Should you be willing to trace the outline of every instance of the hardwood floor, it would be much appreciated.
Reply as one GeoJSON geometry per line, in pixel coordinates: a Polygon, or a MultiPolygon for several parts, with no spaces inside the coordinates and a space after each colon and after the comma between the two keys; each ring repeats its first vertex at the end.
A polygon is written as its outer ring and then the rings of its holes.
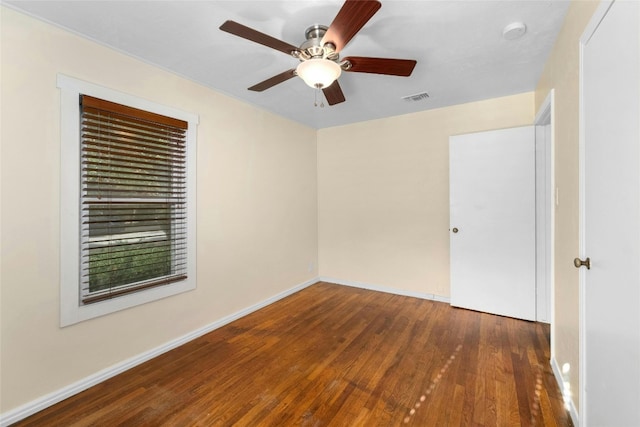
{"type": "Polygon", "coordinates": [[[452,308],[448,304],[324,283],[319,283],[89,389],[16,424],[22,426],[437,426],[572,426],[549,365],[549,329],[547,325],[452,308]]]}

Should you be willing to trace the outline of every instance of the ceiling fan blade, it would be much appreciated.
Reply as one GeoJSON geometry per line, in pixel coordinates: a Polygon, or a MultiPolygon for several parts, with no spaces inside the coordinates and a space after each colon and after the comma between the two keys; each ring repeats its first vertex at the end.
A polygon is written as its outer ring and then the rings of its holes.
{"type": "Polygon", "coordinates": [[[345,98],[341,88],[337,80],[327,88],[322,89],[328,104],[330,105],[334,105],[345,101],[345,98]]]}
{"type": "Polygon", "coordinates": [[[221,30],[263,45],[290,55],[294,52],[299,52],[299,48],[290,44],[238,23],[234,21],[228,20],[219,27],[221,30]]]}
{"type": "Polygon", "coordinates": [[[296,76],[295,69],[291,69],[284,72],[274,76],[257,84],[253,86],[247,89],[253,91],[261,92],[274,86],[278,84],[288,80],[296,76]]]}
{"type": "Polygon", "coordinates": [[[351,63],[351,67],[345,69],[345,71],[352,72],[358,72],[380,74],[400,76],[410,76],[417,62],[414,60],[401,59],[383,58],[361,57],[347,57],[342,60],[351,63]]]}
{"type": "Polygon", "coordinates": [[[376,0],[346,0],[344,4],[336,16],[326,32],[322,40],[322,45],[329,42],[336,46],[336,51],[339,52],[344,48],[355,35],[370,19],[381,7],[381,3],[376,0]]]}

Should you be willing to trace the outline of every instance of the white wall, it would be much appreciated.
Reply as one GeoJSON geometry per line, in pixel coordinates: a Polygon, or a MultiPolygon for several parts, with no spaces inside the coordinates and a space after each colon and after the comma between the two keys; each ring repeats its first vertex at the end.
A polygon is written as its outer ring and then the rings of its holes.
{"type": "Polygon", "coordinates": [[[318,276],[315,267],[308,271],[309,264],[317,265],[317,230],[316,131],[253,107],[9,9],[1,7],[1,247],[0,412],[5,413],[113,365],[161,345],[318,276]],[[58,72],[199,115],[197,158],[197,214],[198,288],[194,291],[59,329],[60,98],[56,83],[58,72]]]}

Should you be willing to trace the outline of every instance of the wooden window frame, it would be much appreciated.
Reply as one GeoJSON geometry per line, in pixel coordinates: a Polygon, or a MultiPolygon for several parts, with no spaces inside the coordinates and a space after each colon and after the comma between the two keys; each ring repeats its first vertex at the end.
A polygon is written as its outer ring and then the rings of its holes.
{"type": "Polygon", "coordinates": [[[61,251],[60,302],[60,323],[62,327],[195,289],[196,285],[196,140],[197,115],[162,105],[67,76],[58,74],[57,84],[61,95],[61,120],[60,223],[61,227],[60,244],[61,251]],[[186,253],[187,257],[186,278],[169,283],[125,293],[115,298],[103,299],[89,303],[83,303],[81,295],[81,258],[82,254],[81,235],[81,203],[82,199],[81,170],[81,136],[80,131],[81,109],[79,101],[81,95],[85,95],[153,114],[170,117],[187,123],[188,129],[186,136],[186,196],[188,205],[186,226],[187,242],[186,253]]]}

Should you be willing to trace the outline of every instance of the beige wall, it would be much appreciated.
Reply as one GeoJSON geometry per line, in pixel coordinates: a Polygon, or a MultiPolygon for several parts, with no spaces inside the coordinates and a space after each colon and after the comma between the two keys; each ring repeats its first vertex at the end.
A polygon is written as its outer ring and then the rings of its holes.
{"type": "Polygon", "coordinates": [[[317,264],[317,214],[316,131],[275,116],[36,20],[1,7],[1,208],[1,379],[0,412],[6,412],[120,362],[175,339],[317,276],[315,268],[308,272],[309,263],[317,264]],[[55,85],[58,72],[199,115],[197,158],[198,284],[197,290],[60,329],[59,325],[59,173],[60,141],[59,92],[55,85]]]}
{"type": "Polygon", "coordinates": [[[527,125],[532,125],[534,117],[533,92],[328,129],[318,130],[319,275],[414,293],[449,297],[449,196],[448,139],[450,135],[527,125]]]}
{"type": "Polygon", "coordinates": [[[579,370],[579,313],[578,270],[574,268],[572,261],[579,253],[579,169],[578,145],[579,141],[579,40],[598,5],[597,1],[576,0],[571,3],[563,27],[549,58],[535,92],[536,109],[542,104],[551,89],[555,89],[554,139],[555,143],[555,180],[559,198],[559,203],[556,209],[555,242],[555,305],[554,340],[555,356],[559,366],[569,363],[571,368],[569,375],[574,404],[578,410],[579,370]]]}

